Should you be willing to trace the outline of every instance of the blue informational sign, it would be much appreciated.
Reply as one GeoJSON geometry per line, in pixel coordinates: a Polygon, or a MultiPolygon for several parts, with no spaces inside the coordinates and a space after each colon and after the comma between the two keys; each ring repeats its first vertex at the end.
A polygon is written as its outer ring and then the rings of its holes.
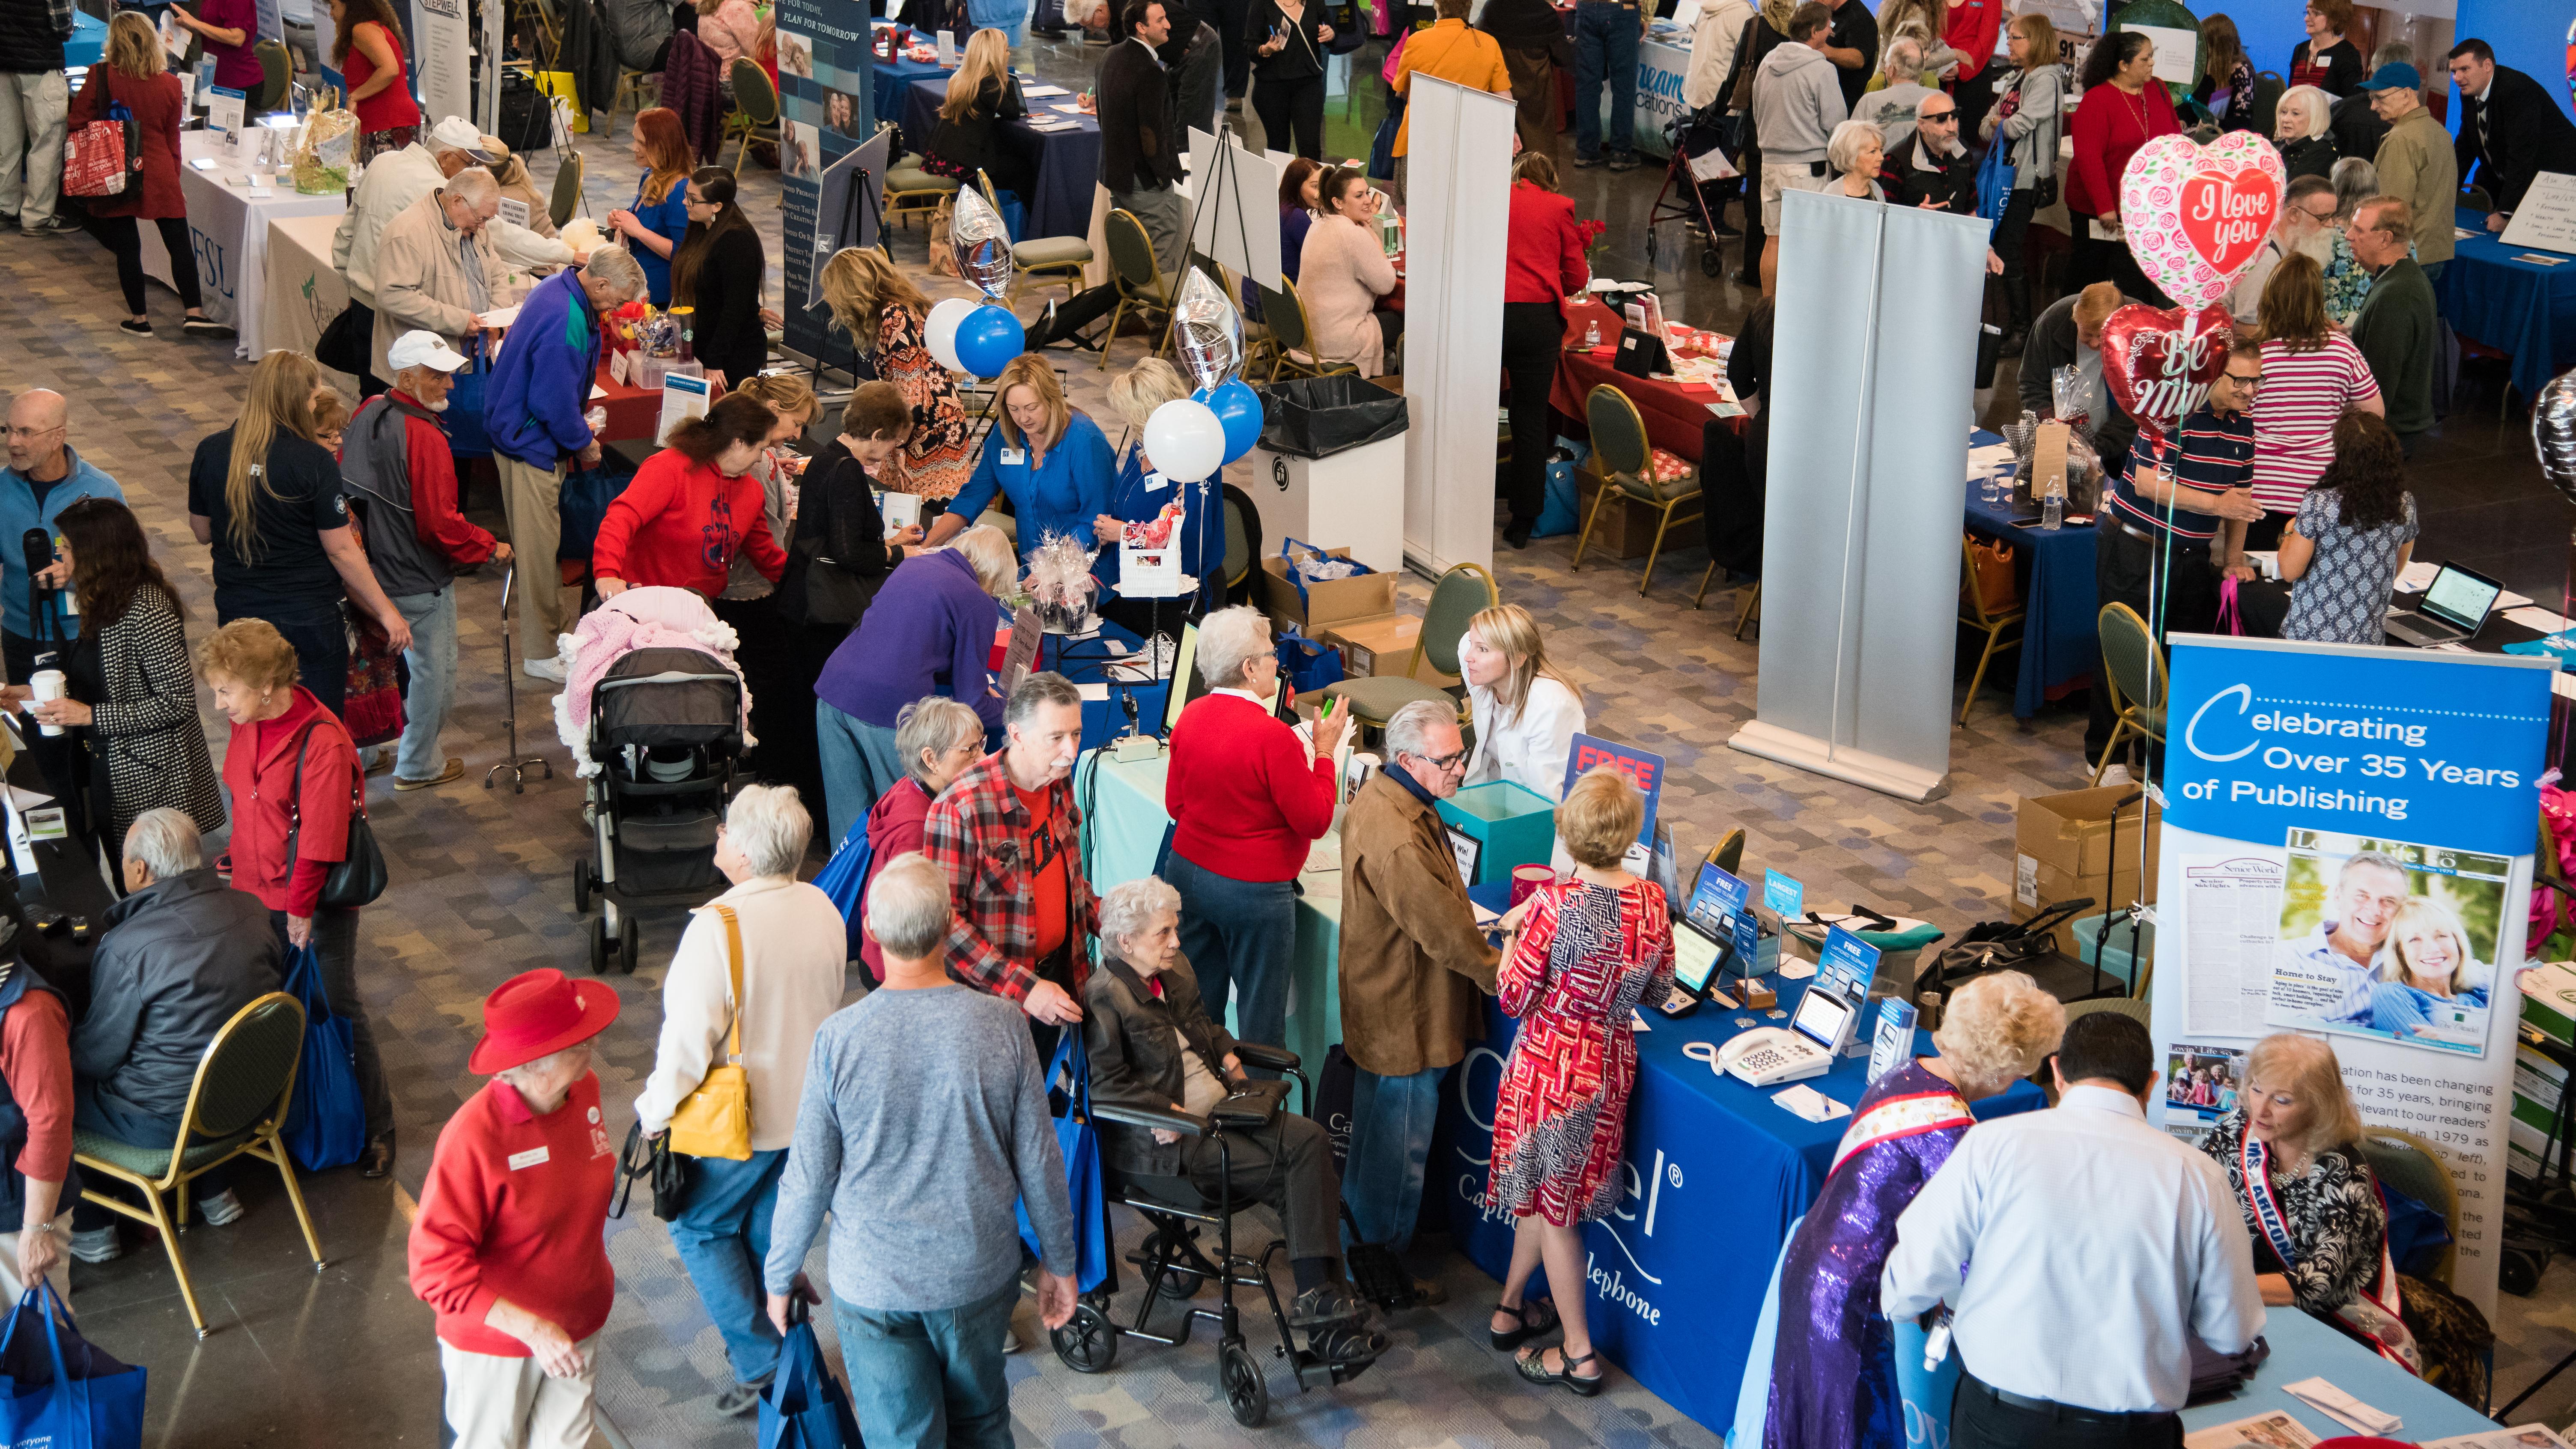
{"type": "Polygon", "coordinates": [[[1881,951],[1840,926],[1830,926],[1821,953],[1815,982],[1844,996],[1853,1003],[1864,1002],[1878,965],[1881,951]]]}
{"type": "Polygon", "coordinates": [[[1713,864],[1703,864],[1686,913],[1691,921],[1712,938],[1729,942],[1735,958],[1735,971],[1748,977],[1756,973],[1758,961],[1758,921],[1748,906],[1751,889],[1746,882],[1713,864]]]}
{"type": "Polygon", "coordinates": [[[814,275],[834,250],[871,241],[885,164],[879,160],[863,188],[846,169],[826,199],[825,172],[873,133],[876,119],[870,13],[852,0],[781,0],[774,12],[778,53],[781,249],[784,295],[794,304],[785,308],[786,344],[791,351],[846,366],[852,341],[844,334],[832,335],[829,312],[802,305],[813,296],[814,275]]]}
{"type": "Polygon", "coordinates": [[[2531,853],[2536,836],[2535,777],[2545,758],[2554,659],[2179,635],[2172,642],[2165,816],[2166,826],[2279,847],[2294,828],[2371,837],[2423,838],[2427,821],[2443,846],[2510,857],[2531,853]]]}
{"type": "Polygon", "coordinates": [[[1638,842],[1651,846],[1666,763],[1662,756],[1580,733],[1573,736],[1560,796],[1582,775],[1593,768],[1608,765],[1626,776],[1644,796],[1644,811],[1638,842]]]}
{"type": "Polygon", "coordinates": [[[1874,1084],[1888,1072],[1905,1063],[1911,1057],[1918,1012],[1913,1004],[1896,997],[1883,998],[1880,1005],[1867,1073],[1867,1081],[1874,1084]]]}
{"type": "Polygon", "coordinates": [[[1776,870],[1766,870],[1763,906],[1785,921],[1799,918],[1803,909],[1803,886],[1801,882],[1776,870]]]}

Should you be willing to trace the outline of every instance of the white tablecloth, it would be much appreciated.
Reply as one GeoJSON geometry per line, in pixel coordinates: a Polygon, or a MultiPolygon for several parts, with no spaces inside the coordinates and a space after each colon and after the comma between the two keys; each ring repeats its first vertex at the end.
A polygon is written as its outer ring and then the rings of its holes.
{"type": "MultiPolygon", "coordinates": [[[[345,309],[349,297],[343,276],[331,266],[332,240],[340,220],[336,214],[282,217],[268,223],[261,344],[267,348],[312,352],[323,330],[345,309]]],[[[325,368],[322,374],[354,399],[357,380],[325,368]]]]}
{"type": "MultiPolygon", "coordinates": [[[[238,330],[237,357],[254,360],[264,352],[266,260],[270,223],[276,219],[341,215],[346,209],[343,195],[303,196],[295,192],[290,180],[273,181],[268,197],[250,197],[248,169],[234,162],[220,137],[208,132],[183,132],[182,184],[206,315],[238,330]],[[199,170],[192,162],[208,155],[222,159],[214,171],[199,170]]],[[[172,276],[155,228],[142,227],[143,257],[146,274],[168,285],[172,276]]]]}

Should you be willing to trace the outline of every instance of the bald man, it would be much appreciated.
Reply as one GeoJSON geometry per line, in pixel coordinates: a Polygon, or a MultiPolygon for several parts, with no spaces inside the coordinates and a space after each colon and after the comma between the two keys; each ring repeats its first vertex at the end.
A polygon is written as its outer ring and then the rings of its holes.
{"type": "Polygon", "coordinates": [[[6,429],[7,469],[0,469],[0,632],[9,680],[24,683],[33,667],[40,633],[47,649],[78,632],[78,619],[68,614],[68,590],[57,597],[49,591],[41,617],[32,608],[22,539],[29,530],[41,529],[58,540],[53,521],[65,506],[87,497],[123,501],[122,489],[112,478],[81,458],[68,442],[66,401],[61,394],[44,388],[18,392],[7,411],[6,429]]]}

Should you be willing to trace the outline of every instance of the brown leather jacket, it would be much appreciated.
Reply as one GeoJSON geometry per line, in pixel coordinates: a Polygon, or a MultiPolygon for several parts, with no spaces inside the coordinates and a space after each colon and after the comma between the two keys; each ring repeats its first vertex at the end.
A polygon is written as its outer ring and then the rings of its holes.
{"type": "MultiPolygon", "coordinates": [[[[1084,991],[1084,1029],[1094,1103],[1166,1111],[1184,1100],[1185,1064],[1173,1032],[1177,1029],[1220,1083],[1226,1082],[1224,1059],[1235,1051],[1235,1039],[1206,1014],[1192,968],[1184,961],[1159,975],[1164,994],[1157,1000],[1145,979],[1124,961],[1104,950],[1101,969],[1092,973],[1084,991]]],[[[1186,1176],[1187,1136],[1171,1144],[1156,1143],[1149,1129],[1103,1122],[1098,1130],[1108,1166],[1121,1173],[1186,1176]]]]}
{"type": "Polygon", "coordinates": [[[1484,1039],[1481,998],[1494,992],[1500,956],[1477,926],[1438,813],[1384,770],[1363,785],[1347,810],[1342,828],[1343,906],[1338,969],[1344,1049],[1357,1066],[1379,1076],[1402,1076],[1452,1065],[1463,1059],[1468,1043],[1484,1039]]]}

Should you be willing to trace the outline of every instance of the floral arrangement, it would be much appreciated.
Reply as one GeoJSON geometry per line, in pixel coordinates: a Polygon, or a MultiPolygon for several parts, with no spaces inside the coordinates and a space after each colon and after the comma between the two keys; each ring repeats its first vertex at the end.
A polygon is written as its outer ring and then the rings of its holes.
{"type": "Polygon", "coordinates": [[[1604,222],[1594,219],[1584,219],[1577,222],[1578,246],[1588,257],[1599,250],[1607,228],[1604,222]]]}
{"type": "Polygon", "coordinates": [[[644,345],[644,330],[655,315],[655,309],[647,302],[639,300],[625,303],[607,316],[604,329],[606,349],[610,353],[636,351],[644,345]]]}
{"type": "Polygon", "coordinates": [[[1078,635],[1095,626],[1094,605],[1099,582],[1091,575],[1092,553],[1078,538],[1050,532],[1029,556],[1024,584],[1026,599],[1049,632],[1078,635]]]}

